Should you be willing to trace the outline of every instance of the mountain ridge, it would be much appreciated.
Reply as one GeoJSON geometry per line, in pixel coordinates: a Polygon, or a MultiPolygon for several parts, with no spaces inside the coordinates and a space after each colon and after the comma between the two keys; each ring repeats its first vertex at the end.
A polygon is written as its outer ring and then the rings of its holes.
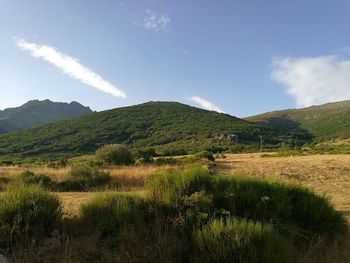
{"type": "Polygon", "coordinates": [[[0,111],[0,132],[8,132],[22,130],[65,119],[82,116],[93,112],[89,107],[86,107],[75,101],[69,103],[59,102],[55,102],[48,100],[33,100],[29,101],[22,105],[18,107],[8,108],[0,111]]]}

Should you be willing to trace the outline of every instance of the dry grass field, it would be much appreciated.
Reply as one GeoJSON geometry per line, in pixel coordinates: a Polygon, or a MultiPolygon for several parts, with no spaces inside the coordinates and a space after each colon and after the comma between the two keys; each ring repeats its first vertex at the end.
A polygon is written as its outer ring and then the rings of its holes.
{"type": "MultiPolygon", "coordinates": [[[[133,166],[113,167],[104,169],[109,172],[114,182],[118,182],[120,185],[119,192],[127,191],[137,194],[144,194],[143,186],[145,180],[156,173],[160,173],[166,169],[170,168],[170,166],[156,166],[145,165],[141,166],[133,166]]],[[[24,171],[29,170],[37,174],[43,174],[49,176],[54,180],[58,182],[67,178],[70,168],[62,168],[56,169],[43,166],[26,166],[22,167],[12,166],[4,167],[6,166],[0,166],[0,175],[14,180],[18,175],[24,171]]],[[[88,202],[91,198],[95,196],[97,192],[61,192],[56,194],[58,194],[63,204],[64,212],[65,216],[70,217],[76,217],[79,213],[79,209],[81,205],[88,202]]]]}
{"type": "Polygon", "coordinates": [[[350,222],[350,155],[320,155],[304,156],[282,157],[272,157],[262,158],[260,153],[254,154],[230,154],[224,159],[217,159],[215,168],[214,169],[215,173],[234,174],[244,174],[252,176],[265,177],[271,177],[286,180],[290,180],[298,182],[313,189],[318,193],[329,197],[334,205],[336,209],[343,212],[350,222]]]}

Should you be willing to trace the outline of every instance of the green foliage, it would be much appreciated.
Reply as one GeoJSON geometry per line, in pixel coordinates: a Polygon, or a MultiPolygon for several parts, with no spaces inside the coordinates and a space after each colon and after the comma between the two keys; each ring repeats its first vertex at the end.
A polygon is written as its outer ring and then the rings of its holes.
{"type": "Polygon", "coordinates": [[[148,149],[142,150],[138,150],[136,156],[137,158],[142,159],[146,162],[152,161],[154,159],[152,158],[157,156],[156,152],[154,148],[150,148],[148,149]]]}
{"type": "Polygon", "coordinates": [[[122,227],[127,228],[128,225],[144,222],[144,211],[145,203],[143,199],[135,196],[117,193],[104,193],[97,196],[87,204],[83,205],[81,208],[82,221],[90,231],[98,231],[103,237],[110,236],[116,238],[118,235],[122,227]]]}
{"type": "Polygon", "coordinates": [[[306,188],[294,185],[267,181],[243,177],[212,176],[205,170],[199,167],[194,167],[183,172],[171,171],[164,175],[155,177],[152,181],[147,183],[148,190],[149,188],[153,199],[157,203],[164,205],[172,216],[191,222],[197,226],[204,223],[210,219],[225,215],[229,215],[250,220],[271,223],[282,233],[291,237],[309,241],[316,237],[332,237],[338,234],[344,234],[347,230],[347,224],[340,212],[335,211],[327,198],[318,196],[306,188]],[[190,206],[188,200],[199,200],[199,205],[204,203],[207,205],[194,206],[192,201],[190,206]],[[204,195],[208,199],[203,199],[204,195]]]}
{"type": "Polygon", "coordinates": [[[212,152],[206,151],[202,151],[198,153],[195,156],[199,158],[208,159],[210,161],[215,161],[215,157],[214,157],[212,152]]]}
{"type": "Polygon", "coordinates": [[[11,160],[0,160],[0,166],[11,166],[16,164],[11,160]]]}
{"type": "Polygon", "coordinates": [[[108,144],[98,149],[95,154],[96,159],[106,165],[128,165],[133,163],[133,158],[131,153],[126,146],[122,145],[114,144],[108,144]]]}
{"type": "Polygon", "coordinates": [[[38,174],[40,175],[37,175],[30,171],[25,171],[18,176],[19,180],[25,184],[26,185],[35,184],[33,185],[38,185],[42,186],[46,188],[49,188],[53,186],[53,183],[50,177],[44,175],[38,174]]]}
{"type": "Polygon", "coordinates": [[[2,233],[6,233],[9,235],[1,237],[1,239],[6,240],[10,239],[10,234],[12,238],[18,238],[23,235],[29,235],[29,237],[39,237],[43,235],[48,235],[53,230],[58,228],[60,223],[62,214],[60,201],[57,196],[48,193],[41,189],[40,187],[31,185],[32,186],[18,186],[14,188],[9,188],[5,191],[4,196],[1,197],[0,208],[0,228],[2,233]]]}
{"type": "Polygon", "coordinates": [[[98,167],[91,165],[87,163],[81,163],[79,164],[75,164],[72,166],[67,179],[63,181],[58,183],[57,186],[58,190],[63,191],[87,191],[94,187],[100,187],[105,185],[109,183],[112,179],[109,173],[99,169],[98,167]]]}
{"type": "Polygon", "coordinates": [[[195,152],[211,144],[213,138],[221,133],[238,135],[242,143],[250,142],[257,144],[259,140],[259,135],[265,135],[266,139],[273,136],[270,130],[229,115],[203,110],[178,103],[166,102],[150,102],[144,104],[101,112],[94,113],[81,117],[58,122],[23,131],[0,135],[0,155],[20,155],[28,157],[42,155],[60,156],[65,154],[73,156],[94,152],[102,145],[119,143],[126,145],[132,149],[143,149],[156,148],[157,152],[167,155],[176,155],[195,152]]]}
{"type": "Polygon", "coordinates": [[[250,220],[274,223],[278,229],[286,234],[311,240],[314,236],[332,236],[337,234],[346,232],[347,226],[346,222],[340,212],[335,211],[327,198],[318,196],[306,188],[299,186],[271,181],[267,181],[243,177],[236,176],[218,178],[216,189],[216,196],[214,200],[216,207],[227,210],[233,215],[246,218],[250,220]]]}
{"type": "Polygon", "coordinates": [[[227,262],[244,263],[278,263],[290,262],[284,241],[279,237],[278,233],[274,231],[271,225],[251,222],[245,220],[229,219],[226,220],[221,219],[214,220],[202,228],[194,231],[193,236],[195,247],[197,251],[194,257],[194,262],[212,262],[223,263],[227,262]]]}

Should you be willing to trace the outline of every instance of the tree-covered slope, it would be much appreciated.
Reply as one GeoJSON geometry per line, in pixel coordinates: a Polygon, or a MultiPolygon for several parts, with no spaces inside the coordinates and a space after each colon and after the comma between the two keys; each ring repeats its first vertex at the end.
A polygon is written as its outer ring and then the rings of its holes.
{"type": "Polygon", "coordinates": [[[341,101],[343,102],[330,103],[322,105],[298,109],[293,109],[271,112],[246,118],[248,120],[264,126],[277,129],[281,131],[288,132],[295,130],[303,130],[310,133],[318,139],[329,139],[341,137],[348,138],[350,137],[350,101],[341,101]]]}
{"type": "Polygon", "coordinates": [[[200,109],[174,102],[150,102],[143,104],[94,113],[81,117],[58,122],[27,130],[0,135],[0,155],[17,154],[29,155],[52,154],[76,154],[93,152],[101,145],[111,143],[119,143],[126,144],[133,148],[179,146],[189,149],[198,146],[203,146],[213,141],[218,136],[236,134],[241,143],[259,143],[259,135],[263,135],[267,138],[271,137],[270,130],[244,120],[225,114],[200,109]]]}
{"type": "Polygon", "coordinates": [[[40,101],[36,100],[28,102],[21,106],[16,108],[11,108],[0,111],[0,132],[7,132],[21,130],[34,127],[48,123],[75,117],[81,116],[92,113],[91,109],[80,104],[76,102],[67,103],[53,102],[49,100],[40,101]]]}

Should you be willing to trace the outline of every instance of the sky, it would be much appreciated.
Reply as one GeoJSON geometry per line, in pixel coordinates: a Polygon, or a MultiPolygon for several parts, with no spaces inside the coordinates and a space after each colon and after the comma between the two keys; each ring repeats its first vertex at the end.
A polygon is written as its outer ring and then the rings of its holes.
{"type": "Polygon", "coordinates": [[[0,0],[0,109],[19,106],[29,100],[40,99],[66,102],[77,101],[98,111],[152,101],[176,101],[207,109],[242,117],[280,109],[302,107],[336,101],[350,99],[350,0],[295,0],[291,1],[271,0],[101,0],[30,0],[0,0]]]}

